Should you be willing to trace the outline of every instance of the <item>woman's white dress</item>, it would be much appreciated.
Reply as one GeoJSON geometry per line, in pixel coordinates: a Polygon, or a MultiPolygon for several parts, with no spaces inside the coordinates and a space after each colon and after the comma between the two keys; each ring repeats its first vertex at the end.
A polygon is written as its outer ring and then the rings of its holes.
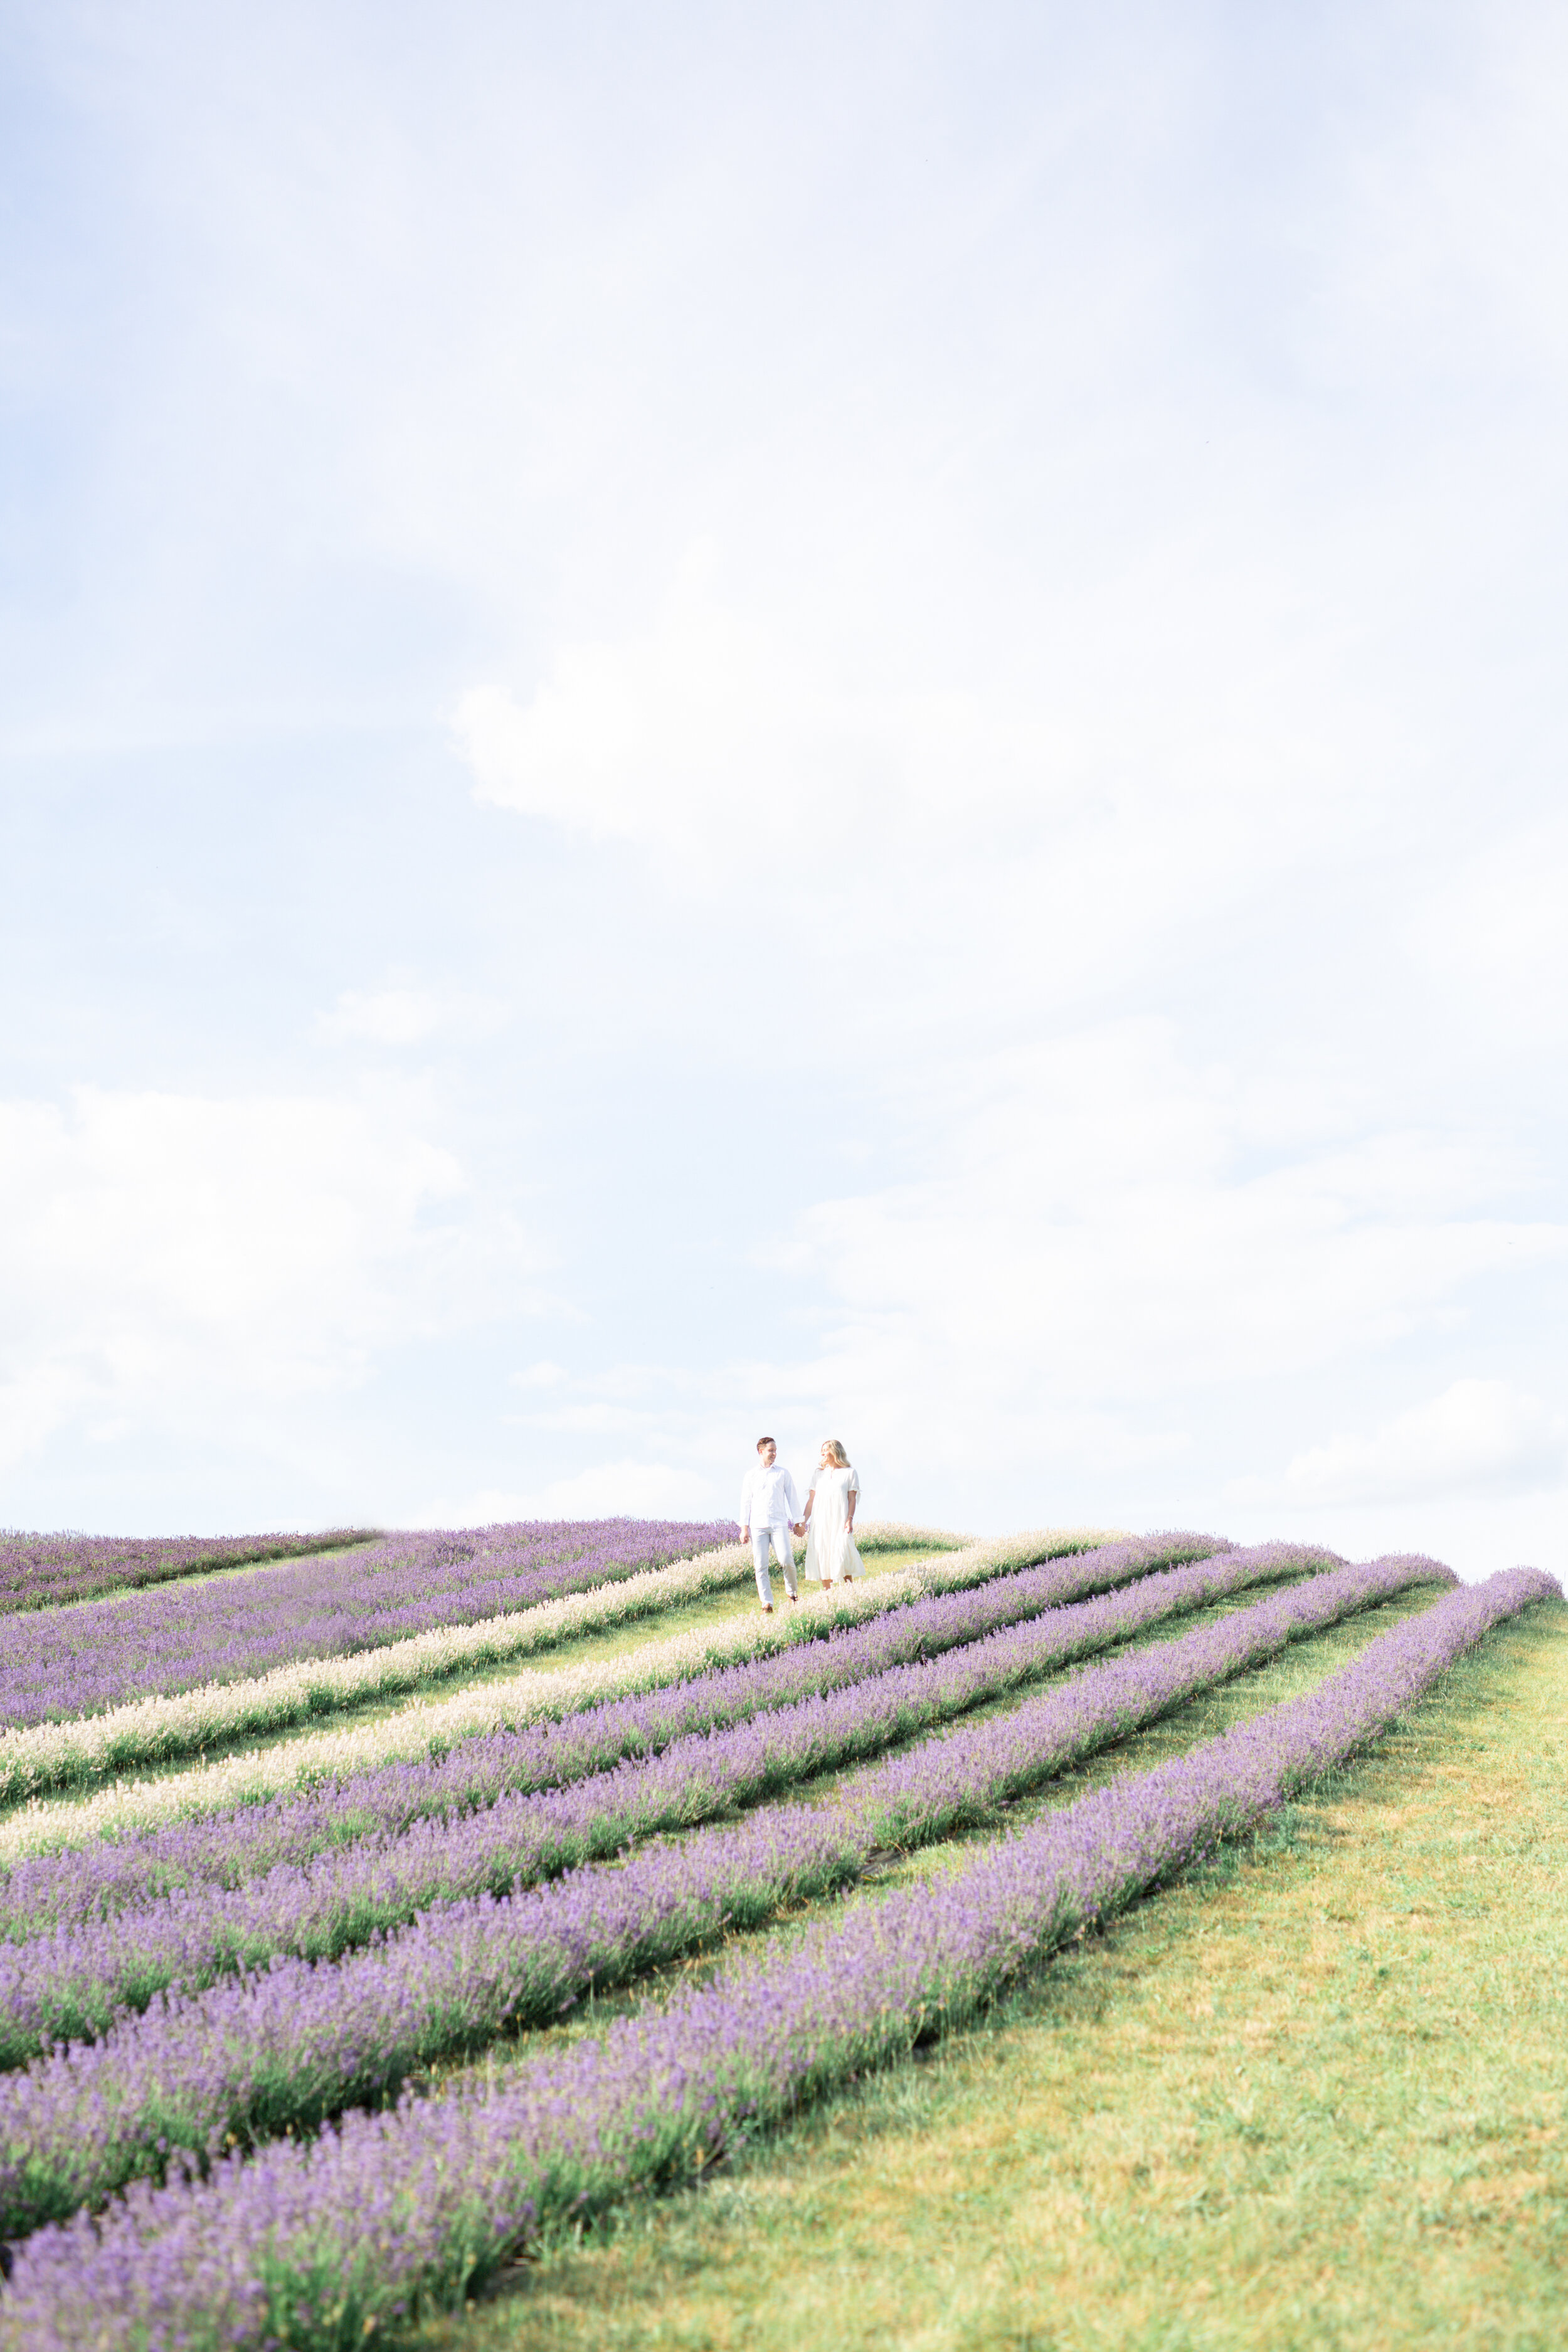
{"type": "Polygon", "coordinates": [[[864,1572],[861,1559],[848,1528],[847,1496],[860,1493],[858,1473],[851,1467],[826,1465],[816,1474],[803,1574],[828,1585],[847,1575],[859,1576],[864,1572]]]}

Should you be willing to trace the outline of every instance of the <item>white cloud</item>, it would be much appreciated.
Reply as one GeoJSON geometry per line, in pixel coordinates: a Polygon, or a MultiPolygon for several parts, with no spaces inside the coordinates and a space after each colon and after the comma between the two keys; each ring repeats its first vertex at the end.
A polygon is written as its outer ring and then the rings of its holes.
{"type": "Polygon", "coordinates": [[[547,677],[525,705],[495,683],[475,687],[459,700],[454,723],[483,799],[603,837],[620,837],[695,857],[705,873],[715,859],[748,855],[760,840],[778,845],[830,819],[836,832],[895,810],[903,825],[950,809],[958,796],[994,798],[1019,789],[1022,766],[1043,789],[1042,742],[1032,746],[963,690],[850,685],[835,677],[832,649],[797,640],[801,615],[749,616],[721,593],[715,549],[694,549],[647,629],[619,638],[563,643],[547,677]]]}
{"type": "Polygon", "coordinates": [[[526,1304],[527,1249],[504,1222],[473,1209],[458,1160],[422,1133],[418,1104],[394,1097],[353,1103],[300,1097],[227,1100],[78,1089],[68,1108],[24,1100],[0,1104],[0,1458],[18,1459],[71,1420],[105,1432],[132,1425],[208,1433],[243,1408],[351,1386],[363,1377],[377,1349],[399,1339],[450,1329],[526,1304]]]}
{"type": "Polygon", "coordinates": [[[376,992],[345,992],[339,996],[332,1013],[320,1017],[321,1034],[332,1043],[358,1039],[395,1045],[418,1043],[431,1036],[441,1024],[441,1007],[430,992],[414,989],[390,989],[376,992]]]}
{"type": "Polygon", "coordinates": [[[1418,1134],[1386,1134],[1330,1150],[1292,1149],[1251,1170],[1239,1146],[1249,1126],[1246,1095],[1184,1070],[1159,1024],[1131,1024],[982,1067],[969,1117],[954,1121],[942,1168],[926,1181],[823,1203],[803,1218],[784,1263],[819,1284],[824,1342],[815,1379],[893,1455],[913,1463],[930,1429],[1006,1465],[1063,1458],[1106,1470],[1180,1454],[1185,1431],[1206,1417],[1203,1389],[1320,1369],[1448,1325],[1472,1283],[1568,1261],[1568,1227],[1500,1213],[1506,1183],[1489,1153],[1418,1134]]]}
{"type": "Polygon", "coordinates": [[[489,1487],[433,1503],[417,1514],[410,1523],[421,1527],[465,1527],[530,1518],[658,1517],[699,1519],[721,1516],[712,1480],[688,1468],[627,1459],[604,1463],[531,1489],[489,1487]]]}
{"type": "Polygon", "coordinates": [[[317,1032],[325,1043],[344,1044],[363,1041],[393,1047],[425,1043],[437,1037],[467,1041],[493,1035],[506,1023],[506,1008],[498,1000],[472,993],[399,984],[371,991],[345,991],[339,995],[331,1011],[317,1016],[317,1032]]]}
{"type": "MultiPolygon", "coordinates": [[[[1188,887],[1184,913],[1334,840],[1364,840],[1398,797],[1414,762],[1410,737],[1367,695],[1328,718],[1321,672],[1338,652],[1326,595],[1286,657],[1271,641],[1281,585],[1260,574],[1239,528],[1232,544],[1207,549],[1201,602],[1168,559],[1130,548],[1111,578],[1037,593],[1025,647],[962,648],[960,559],[912,584],[895,572],[857,592],[873,595],[885,621],[875,639],[819,580],[749,581],[708,542],[692,550],[643,625],[556,641],[546,674],[525,700],[493,679],[471,687],[456,705],[454,730],[481,800],[587,834],[649,848],[700,887],[753,860],[760,845],[789,851],[773,873],[774,892],[838,902],[890,872],[926,913],[948,901],[961,876],[1019,919],[1046,902],[1058,926],[1076,927],[1077,902],[1114,903],[1128,929],[1188,887]],[[1128,644],[1139,647],[1135,692],[1123,677],[1128,644]],[[835,889],[834,857],[855,860],[835,889]]],[[[1325,545],[1303,562],[1340,587],[1344,549],[1325,545]]]]}
{"type": "MultiPolygon", "coordinates": [[[[544,1365],[517,1382],[535,1391],[512,1423],[530,1450],[633,1452],[706,1486],[715,1465],[744,1465],[758,1415],[774,1428],[793,1466],[809,1465],[824,1432],[843,1434],[889,1509],[959,1495],[964,1517],[1052,1508],[1066,1487],[1079,1508],[1126,1517],[1129,1495],[1184,1494],[1205,1525],[1230,1507],[1294,1510],[1311,1498],[1308,1485],[1237,1478],[1248,1454],[1217,1424],[1238,1386],[1293,1398],[1331,1391],[1347,1369],[1453,1341],[1480,1292],[1568,1262],[1568,1226],[1509,1213],[1527,1169],[1488,1142],[1397,1129],[1360,1133],[1346,1101],[1320,1094],[1304,1123],[1279,1067],[1268,1067],[1260,1092],[1229,1073],[1191,1069],[1169,1024],[1141,1020],[973,1060],[962,1084],[942,1077],[921,1146],[927,1177],[816,1204],[756,1266],[754,1295],[786,1284],[797,1348],[781,1331],[766,1360],[734,1352],[704,1366],[615,1362],[590,1372],[544,1365]]],[[[1246,1447],[1277,1443],[1263,1414],[1247,1428],[1246,1447]]]]}
{"type": "Polygon", "coordinates": [[[1555,815],[1485,845],[1436,882],[1409,924],[1410,943],[1423,969],[1444,982],[1449,1017],[1458,1028],[1483,1030],[1508,1058],[1561,1042],[1568,1024],[1568,821],[1555,815]]]}
{"type": "Polygon", "coordinates": [[[1341,1433],[1294,1456],[1284,1475],[1283,1498],[1294,1504],[1315,1505],[1404,1503],[1452,1494],[1511,1495],[1561,1486],[1568,1468],[1568,1418],[1504,1381],[1468,1379],[1456,1381],[1441,1394],[1391,1419],[1370,1434],[1341,1433]]]}

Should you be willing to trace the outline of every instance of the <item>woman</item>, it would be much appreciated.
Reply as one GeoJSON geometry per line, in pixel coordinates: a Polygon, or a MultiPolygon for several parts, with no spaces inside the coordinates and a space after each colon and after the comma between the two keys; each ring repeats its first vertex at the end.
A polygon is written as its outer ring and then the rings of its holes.
{"type": "Polygon", "coordinates": [[[859,1493],[859,1480],[840,1441],[829,1438],[822,1443],[820,1465],[805,1503],[803,1522],[807,1538],[804,1573],[828,1587],[837,1580],[852,1581],[857,1573],[863,1573],[863,1563],[853,1539],[854,1515],[859,1493]]]}

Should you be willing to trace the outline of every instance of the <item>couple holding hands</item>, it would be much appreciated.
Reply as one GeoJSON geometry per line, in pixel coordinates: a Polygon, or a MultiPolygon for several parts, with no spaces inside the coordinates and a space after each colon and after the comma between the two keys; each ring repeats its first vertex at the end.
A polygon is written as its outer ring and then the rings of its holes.
{"type": "Polygon", "coordinates": [[[793,1536],[807,1536],[804,1574],[826,1586],[852,1580],[863,1566],[853,1538],[854,1517],[860,1484],[840,1441],[824,1440],[819,1466],[802,1512],[790,1472],[778,1464],[775,1440],[765,1436],[757,1443],[758,1462],[743,1480],[740,1515],[742,1542],[752,1543],[760,1605],[770,1614],[773,1607],[769,1561],[770,1551],[783,1570],[790,1601],[798,1601],[793,1536]]]}

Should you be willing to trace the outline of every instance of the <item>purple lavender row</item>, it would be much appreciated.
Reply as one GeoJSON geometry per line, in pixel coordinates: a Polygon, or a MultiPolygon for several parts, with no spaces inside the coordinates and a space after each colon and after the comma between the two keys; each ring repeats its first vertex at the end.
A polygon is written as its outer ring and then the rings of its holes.
{"type": "MultiPolygon", "coordinates": [[[[682,1829],[795,1785],[807,1775],[863,1758],[1174,1614],[1227,1598],[1247,1583],[1313,1565],[1320,1557],[1302,1548],[1274,1546],[1187,1565],[1108,1595],[984,1634],[963,1646],[791,1699],[773,1673],[784,1665],[831,1667],[841,1646],[856,1660],[856,1641],[815,1643],[712,1678],[721,1709],[714,1726],[669,1741],[659,1753],[546,1790],[504,1790],[479,1811],[424,1815],[396,1830],[353,1838],[359,1816],[349,1813],[345,1841],[231,1887],[203,1882],[121,1903],[109,1917],[90,1916],[0,1948],[0,2063],[13,2067],[63,2039],[91,2038],[175,1982],[188,1992],[279,1954],[328,1959],[405,1924],[423,1910],[480,1894],[503,1895],[666,1830],[682,1829]],[[751,1713],[741,1711],[750,1692],[761,1695],[751,1713]]],[[[1403,1579],[1448,1575],[1430,1563],[1399,1564],[1403,1579]]]]}
{"type": "Polygon", "coordinates": [[[243,1578],[156,1589],[0,1621],[0,1724],[16,1726],[98,1713],[126,1700],[257,1675],[282,1664],[378,1647],[435,1627],[472,1622],[734,1540],[733,1524],[616,1520],[524,1523],[474,1530],[402,1534],[335,1558],[264,1567],[243,1578]]]}
{"type": "Polygon", "coordinates": [[[628,1905],[612,1886],[620,1945],[603,1934],[604,1885],[626,1873],[584,1870],[559,1887],[446,1905],[336,1966],[280,1958],[255,1975],[195,1994],[160,1994],[143,2016],[123,2018],[99,2042],[70,2045],[0,2083],[0,2230],[8,2234],[103,2196],[176,2147],[212,2157],[231,2134],[253,2139],[392,2090],[412,2069],[518,2026],[548,2021],[571,1997],[688,1947],[682,1937],[706,1935],[724,1901],[758,1917],[814,1872],[819,1884],[853,1875],[878,1848],[921,1843],[989,1815],[1010,1798],[1308,1633],[1434,1578],[1434,1563],[1401,1559],[1342,1569],[1159,1647],[1085,1672],[1003,1718],[984,1722],[852,1775],[826,1809],[773,1808],[737,1832],[713,1832],[637,1857],[628,1905]],[[694,1917],[680,1909],[689,1873],[718,1867],[719,1890],[694,1917]]]}
{"type": "Polygon", "coordinates": [[[1516,1570],[1448,1594],[1420,1618],[1390,1631],[1309,1696],[1284,1704],[1152,1772],[1128,1776],[987,1849],[960,1872],[860,1906],[736,1960],[705,1987],[616,2021],[604,2035],[431,2100],[405,2095],[395,2110],[348,2116],[338,2129],[216,2158],[208,2178],[138,2182],[106,2215],[44,2228],[17,2249],[0,2309],[0,2346],[30,2352],[84,2352],[107,2341],[202,2352],[278,2346],[325,2352],[461,2301],[499,2258],[545,2223],[686,2174],[721,2150],[738,2126],[773,2122],[847,2077],[900,2056],[918,2040],[963,2025],[1008,1980],[1083,1925],[1123,1908],[1224,1837],[1236,1834],[1378,1735],[1492,1625],[1560,1590],[1539,1570],[1516,1570]]]}
{"type": "Polygon", "coordinates": [[[1132,1589],[1064,1619],[1053,1664],[1089,1654],[1149,1624],[1252,1586],[1343,1563],[1321,1548],[1275,1544],[1218,1554],[1194,1574],[1184,1558],[1212,1539],[1171,1536],[1128,1541],[1053,1561],[958,1592],[937,1594],[746,1663],[577,1711],[556,1721],[475,1736],[436,1758],[393,1761],[317,1789],[79,1850],[19,1860],[0,1882],[0,1937],[17,1941],[191,1887],[231,1886],[368,1836],[398,1836],[421,1818],[451,1819],[510,1795],[567,1784],[630,1757],[658,1754],[680,1737],[708,1731],[973,1642],[998,1627],[1036,1617],[1112,1580],[1174,1559],[1184,1563],[1174,1576],[1146,1573],[1132,1589]]]}
{"type": "Polygon", "coordinates": [[[281,1533],[226,1538],[113,1538],[69,1533],[0,1532],[0,1612],[30,1610],[154,1583],[210,1570],[319,1554],[378,1540],[380,1529],[336,1528],[308,1535],[281,1533]]]}

